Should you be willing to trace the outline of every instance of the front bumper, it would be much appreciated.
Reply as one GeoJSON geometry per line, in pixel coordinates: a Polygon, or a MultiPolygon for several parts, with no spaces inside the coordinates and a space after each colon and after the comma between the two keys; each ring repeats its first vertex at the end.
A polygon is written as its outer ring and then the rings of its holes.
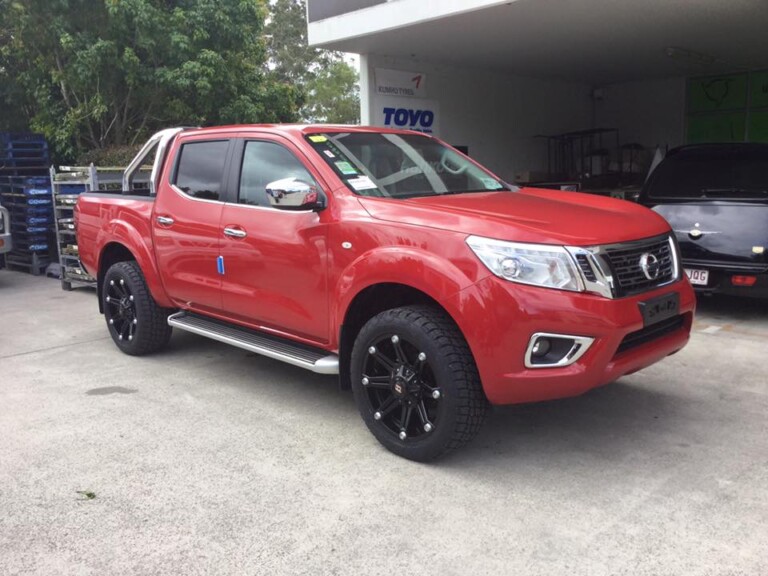
{"type": "Polygon", "coordinates": [[[451,304],[452,312],[468,342],[475,358],[486,395],[492,404],[510,404],[540,401],[577,395],[646,367],[680,350],[688,342],[695,306],[695,295],[686,279],[636,296],[614,299],[588,294],[546,289],[512,283],[491,276],[460,292],[451,304]],[[588,351],[569,367],[526,369],[524,358],[531,335],[538,332],[579,335],[596,339],[588,351]],[[662,325],[645,328],[638,303],[676,291],[679,296],[679,316],[662,325]]]}

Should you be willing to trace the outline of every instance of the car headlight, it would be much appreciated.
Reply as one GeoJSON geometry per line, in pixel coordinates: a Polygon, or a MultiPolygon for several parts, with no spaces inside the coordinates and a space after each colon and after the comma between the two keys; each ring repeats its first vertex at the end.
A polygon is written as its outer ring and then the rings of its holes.
{"type": "Polygon", "coordinates": [[[470,236],[466,241],[469,246],[480,259],[495,275],[510,281],[556,289],[575,291],[583,291],[584,287],[580,275],[572,258],[564,247],[560,246],[520,243],[509,242],[475,236],[470,236]]]}

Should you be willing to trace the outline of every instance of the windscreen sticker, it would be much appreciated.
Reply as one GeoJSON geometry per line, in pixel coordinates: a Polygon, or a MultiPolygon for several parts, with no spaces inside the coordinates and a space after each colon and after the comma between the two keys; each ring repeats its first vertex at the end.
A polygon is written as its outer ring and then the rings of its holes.
{"type": "Polygon", "coordinates": [[[309,138],[312,142],[319,143],[325,142],[327,141],[327,137],[323,135],[310,135],[309,138]]]}
{"type": "Polygon", "coordinates": [[[336,161],[335,165],[340,172],[344,175],[357,175],[358,171],[353,165],[348,162],[344,161],[336,161]]]}
{"type": "Polygon", "coordinates": [[[488,178],[482,178],[483,185],[488,189],[493,190],[497,190],[503,188],[502,184],[494,179],[488,178]]]}
{"type": "Polygon", "coordinates": [[[331,158],[335,158],[335,154],[330,150],[327,149],[322,152],[328,157],[331,158]]]}
{"type": "Polygon", "coordinates": [[[378,188],[368,176],[360,176],[360,177],[347,180],[347,183],[351,186],[357,191],[372,189],[378,188]]]}

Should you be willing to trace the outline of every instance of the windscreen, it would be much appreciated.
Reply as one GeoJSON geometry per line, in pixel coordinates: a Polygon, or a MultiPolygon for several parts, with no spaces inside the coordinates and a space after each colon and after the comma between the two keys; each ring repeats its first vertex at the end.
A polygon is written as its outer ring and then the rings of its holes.
{"type": "Polygon", "coordinates": [[[762,199],[768,200],[768,147],[736,146],[714,146],[683,150],[665,159],[657,168],[652,175],[647,192],[648,199],[683,200],[743,200],[758,201],[762,199]]]}
{"type": "Polygon", "coordinates": [[[307,140],[352,191],[360,195],[402,199],[423,196],[511,190],[507,185],[454,150],[427,136],[404,134],[351,132],[307,135],[307,140]]]}

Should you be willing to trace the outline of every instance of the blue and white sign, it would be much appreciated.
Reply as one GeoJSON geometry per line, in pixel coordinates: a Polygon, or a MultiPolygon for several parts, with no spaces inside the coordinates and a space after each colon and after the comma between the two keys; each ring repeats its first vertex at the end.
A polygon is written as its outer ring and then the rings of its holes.
{"type": "Polygon", "coordinates": [[[438,134],[439,103],[433,100],[408,98],[378,97],[374,99],[375,105],[374,124],[383,127],[415,130],[434,135],[438,134]]]}

